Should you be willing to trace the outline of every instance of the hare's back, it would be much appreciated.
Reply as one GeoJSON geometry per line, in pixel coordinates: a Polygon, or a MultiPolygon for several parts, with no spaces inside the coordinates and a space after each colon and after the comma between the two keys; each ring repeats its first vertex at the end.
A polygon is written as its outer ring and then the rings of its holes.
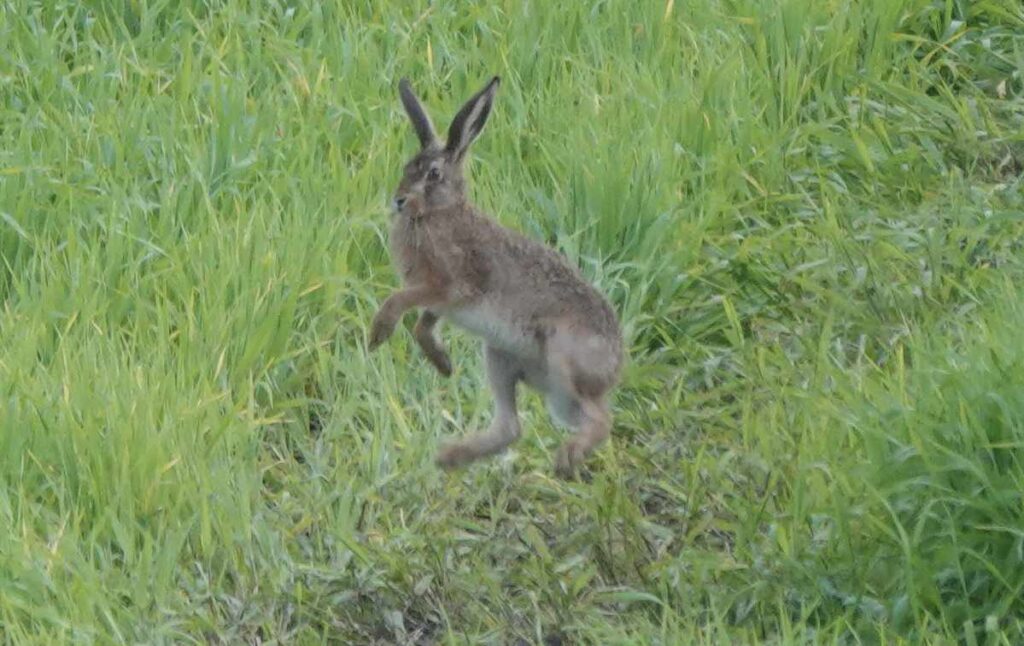
{"type": "Polygon", "coordinates": [[[579,329],[588,329],[599,336],[612,338],[619,335],[618,321],[608,302],[563,255],[543,244],[505,227],[484,216],[478,216],[452,231],[459,251],[461,283],[478,295],[448,315],[455,323],[486,339],[496,341],[503,338],[516,345],[542,343],[545,330],[554,321],[573,321],[579,329]]]}
{"type": "Polygon", "coordinates": [[[595,333],[616,335],[618,331],[618,321],[605,297],[586,280],[578,269],[573,266],[567,258],[548,246],[518,235],[519,239],[512,248],[511,259],[516,267],[516,274],[520,282],[519,289],[526,297],[534,301],[540,316],[549,315],[562,319],[567,318],[575,320],[580,326],[592,329],[595,333]]]}

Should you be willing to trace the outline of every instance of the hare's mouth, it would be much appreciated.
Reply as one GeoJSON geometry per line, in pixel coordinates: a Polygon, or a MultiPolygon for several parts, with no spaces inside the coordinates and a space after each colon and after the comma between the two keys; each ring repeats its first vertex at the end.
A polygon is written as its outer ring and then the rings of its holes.
{"type": "Polygon", "coordinates": [[[391,203],[393,215],[415,219],[421,215],[425,209],[422,200],[417,196],[402,196],[393,198],[391,203]]]}

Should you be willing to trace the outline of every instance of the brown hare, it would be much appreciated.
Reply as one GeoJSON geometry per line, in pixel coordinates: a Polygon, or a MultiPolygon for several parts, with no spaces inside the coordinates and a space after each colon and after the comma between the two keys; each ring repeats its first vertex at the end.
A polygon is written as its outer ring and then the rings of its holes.
{"type": "Polygon", "coordinates": [[[517,439],[521,431],[516,408],[516,386],[521,381],[543,394],[553,417],[576,432],[558,451],[555,470],[561,477],[571,477],[586,455],[609,436],[611,425],[607,396],[617,383],[623,360],[623,341],[618,319],[608,302],[559,253],[502,226],[472,205],[467,197],[462,167],[469,146],[484,129],[500,80],[496,76],[461,108],[451,124],[446,142],[439,142],[428,116],[405,78],[399,82],[400,98],[421,144],[421,150],[408,162],[394,198],[389,248],[405,287],[387,298],[373,320],[368,346],[372,351],[389,337],[407,309],[421,309],[413,335],[428,359],[446,377],[452,372],[449,358],[432,331],[441,317],[483,339],[487,377],[495,399],[494,417],[489,430],[442,446],[436,461],[441,467],[451,468],[500,452],[517,439]]]}

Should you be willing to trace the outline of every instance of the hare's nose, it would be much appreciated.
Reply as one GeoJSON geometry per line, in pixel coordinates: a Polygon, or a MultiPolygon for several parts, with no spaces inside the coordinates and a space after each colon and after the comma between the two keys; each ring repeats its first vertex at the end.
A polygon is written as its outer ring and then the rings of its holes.
{"type": "Polygon", "coordinates": [[[405,197],[395,197],[393,202],[396,210],[400,211],[406,202],[407,201],[405,197]]]}

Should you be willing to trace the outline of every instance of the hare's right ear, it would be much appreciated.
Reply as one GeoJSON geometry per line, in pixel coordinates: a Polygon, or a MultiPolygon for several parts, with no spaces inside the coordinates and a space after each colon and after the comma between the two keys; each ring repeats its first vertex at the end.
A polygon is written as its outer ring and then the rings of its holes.
{"type": "Polygon", "coordinates": [[[413,91],[409,82],[406,78],[402,78],[399,83],[399,91],[401,100],[423,148],[427,148],[437,140],[431,121],[413,91]]]}

